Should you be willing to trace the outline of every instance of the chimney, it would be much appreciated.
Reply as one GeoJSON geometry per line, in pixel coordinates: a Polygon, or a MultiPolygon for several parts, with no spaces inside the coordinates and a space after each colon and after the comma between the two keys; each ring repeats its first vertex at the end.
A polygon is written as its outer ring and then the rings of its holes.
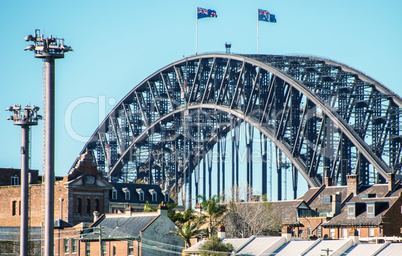
{"type": "Polygon", "coordinates": [[[197,203],[195,207],[195,211],[201,213],[202,209],[202,207],[200,203],[197,203]]]}
{"type": "Polygon", "coordinates": [[[391,173],[389,174],[388,175],[388,189],[391,193],[394,189],[395,183],[395,174],[391,173]]]}
{"type": "Polygon", "coordinates": [[[328,186],[332,186],[332,178],[330,177],[325,177],[325,181],[323,182],[325,182],[325,186],[328,187],[328,186]]]}
{"type": "Polygon", "coordinates": [[[133,210],[131,205],[129,205],[129,206],[125,208],[125,212],[126,216],[132,216],[133,210]]]}
{"type": "Polygon", "coordinates": [[[282,227],[282,237],[285,237],[287,243],[288,242],[292,240],[292,231],[291,227],[287,226],[286,225],[283,229],[282,227]]]}
{"type": "Polygon", "coordinates": [[[347,193],[349,196],[352,192],[354,196],[358,194],[358,175],[347,175],[347,193]]]}
{"type": "Polygon", "coordinates": [[[162,216],[167,216],[168,209],[166,205],[164,205],[166,204],[162,202],[158,207],[158,214],[162,216]]]}
{"type": "Polygon", "coordinates": [[[218,235],[217,233],[218,238],[223,239],[225,238],[225,226],[222,224],[220,224],[218,228],[218,235]]]}
{"type": "Polygon", "coordinates": [[[334,216],[338,215],[341,211],[341,194],[340,192],[336,192],[336,194],[332,195],[332,212],[333,216],[334,216]]]}
{"type": "Polygon", "coordinates": [[[355,245],[359,243],[359,232],[355,229],[357,228],[351,228],[351,230],[349,232],[349,237],[352,241],[354,246],[355,245]]]}
{"type": "Polygon", "coordinates": [[[93,222],[96,222],[99,217],[99,212],[98,211],[94,211],[93,213],[94,217],[93,222]]]}

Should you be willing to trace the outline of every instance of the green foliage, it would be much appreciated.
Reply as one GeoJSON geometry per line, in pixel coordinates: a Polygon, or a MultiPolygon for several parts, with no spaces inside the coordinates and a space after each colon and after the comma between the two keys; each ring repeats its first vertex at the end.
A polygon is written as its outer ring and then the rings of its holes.
{"type": "Polygon", "coordinates": [[[209,230],[208,229],[209,236],[211,236],[216,233],[215,230],[216,227],[219,223],[219,219],[226,211],[227,210],[225,205],[223,205],[219,204],[222,199],[222,197],[213,196],[213,197],[208,200],[204,197],[203,196],[199,196],[199,198],[203,201],[201,202],[202,210],[208,222],[208,226],[209,230]]]}
{"type": "Polygon", "coordinates": [[[186,249],[187,248],[190,247],[190,239],[200,234],[200,230],[198,230],[198,225],[195,223],[191,223],[193,222],[189,221],[185,223],[184,223],[182,227],[180,227],[176,226],[176,231],[171,231],[168,233],[174,234],[178,236],[184,240],[186,249]]]}
{"type": "Polygon", "coordinates": [[[203,256],[213,256],[218,255],[216,256],[230,255],[230,254],[234,249],[233,245],[229,243],[223,243],[217,236],[213,236],[201,246],[200,247],[200,255],[203,256]],[[223,252],[228,252],[227,254],[223,252]]]}
{"type": "Polygon", "coordinates": [[[148,201],[147,200],[144,206],[144,212],[156,212],[157,210],[157,208],[153,206],[150,205],[148,201]]]}

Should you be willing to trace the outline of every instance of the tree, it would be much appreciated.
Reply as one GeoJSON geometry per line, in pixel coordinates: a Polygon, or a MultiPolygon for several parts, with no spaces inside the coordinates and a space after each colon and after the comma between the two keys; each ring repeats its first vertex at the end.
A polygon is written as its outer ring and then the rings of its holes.
{"type": "Polygon", "coordinates": [[[233,245],[229,243],[224,243],[216,236],[212,236],[210,239],[200,246],[200,255],[203,256],[207,256],[220,255],[218,256],[230,255],[230,254],[234,249],[233,245]],[[226,254],[221,252],[229,252],[226,254]]]}
{"type": "Polygon", "coordinates": [[[219,217],[221,217],[226,211],[226,206],[224,205],[219,204],[222,198],[220,197],[214,196],[208,200],[203,196],[198,197],[202,200],[201,204],[203,213],[205,216],[208,222],[208,229],[209,237],[211,237],[215,232],[215,228],[219,223],[219,217]]]}
{"type": "Polygon", "coordinates": [[[227,213],[224,218],[224,222],[226,230],[226,236],[231,237],[235,237],[242,238],[249,237],[253,235],[262,235],[271,234],[277,232],[281,227],[281,221],[279,217],[275,215],[273,211],[273,207],[272,203],[268,202],[260,202],[238,203],[230,202],[227,213]]]}
{"type": "Polygon", "coordinates": [[[198,235],[199,235],[200,231],[199,232],[197,223],[193,223],[192,221],[188,221],[181,227],[176,226],[176,231],[171,231],[168,233],[174,234],[178,236],[184,240],[185,244],[185,248],[187,248],[191,246],[190,241],[190,239],[198,235]]]}
{"type": "Polygon", "coordinates": [[[144,212],[156,212],[157,210],[157,208],[153,206],[150,205],[148,201],[147,200],[144,206],[144,212]]]}

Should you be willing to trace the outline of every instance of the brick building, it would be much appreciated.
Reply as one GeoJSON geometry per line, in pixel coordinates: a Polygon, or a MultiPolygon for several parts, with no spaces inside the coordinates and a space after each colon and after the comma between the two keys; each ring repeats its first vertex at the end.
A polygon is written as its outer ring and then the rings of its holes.
{"type": "Polygon", "coordinates": [[[313,236],[320,238],[325,237],[336,238],[345,238],[349,236],[350,230],[358,230],[360,237],[385,236],[401,236],[402,222],[402,185],[400,180],[396,181],[395,176],[392,174],[388,176],[388,184],[363,185],[359,183],[357,175],[347,175],[347,186],[333,186],[330,179],[327,178],[322,186],[310,189],[301,197],[297,200],[304,200],[306,204],[312,210],[303,215],[296,215],[297,219],[293,223],[289,223],[283,218],[284,230],[291,227],[294,236],[305,238],[313,236]]]}
{"type": "MultiPolygon", "coordinates": [[[[108,211],[108,203],[109,191],[112,187],[102,176],[97,170],[96,166],[92,165],[92,159],[91,154],[83,154],[77,165],[63,180],[55,182],[54,191],[55,204],[54,205],[54,214],[55,218],[60,218],[73,225],[83,222],[92,222],[93,218],[92,211],[97,211],[102,214],[108,211]]],[[[0,186],[0,203],[3,207],[0,217],[0,227],[11,226],[20,226],[21,206],[20,194],[21,194],[20,186],[0,186]]],[[[44,186],[41,184],[31,184],[29,187],[29,224],[33,227],[41,227],[43,223],[44,209],[44,186]]]]}
{"type": "Polygon", "coordinates": [[[346,202],[342,206],[341,212],[326,222],[322,224],[324,235],[335,239],[347,237],[350,230],[357,230],[361,238],[362,237],[397,236],[402,236],[402,186],[400,180],[395,181],[393,174],[389,175],[388,184],[378,184],[370,186],[358,185],[357,180],[358,177],[354,175],[348,176],[348,183],[353,185],[353,196],[346,202]]]}
{"type": "MultiPolygon", "coordinates": [[[[21,174],[20,176],[21,171],[20,169],[8,168],[0,168],[0,186],[16,186],[20,185],[20,180],[21,174]]],[[[29,170],[29,184],[38,184],[38,170],[29,170]]]]}

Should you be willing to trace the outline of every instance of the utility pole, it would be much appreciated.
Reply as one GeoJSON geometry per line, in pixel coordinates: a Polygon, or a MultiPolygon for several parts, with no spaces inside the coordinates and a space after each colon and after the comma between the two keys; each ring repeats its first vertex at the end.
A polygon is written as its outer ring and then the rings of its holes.
{"type": "Polygon", "coordinates": [[[27,106],[22,110],[20,105],[14,105],[13,107],[9,107],[5,110],[8,111],[13,112],[13,115],[7,118],[9,120],[13,120],[15,125],[21,126],[21,216],[20,239],[20,256],[27,256],[29,247],[28,240],[29,227],[28,226],[28,219],[29,175],[29,134],[30,126],[34,126],[38,124],[38,119],[41,119],[41,116],[37,114],[39,107],[33,106],[34,107],[27,106]]]}
{"type": "Polygon", "coordinates": [[[66,52],[73,51],[71,47],[64,45],[64,39],[54,38],[51,35],[47,38],[40,34],[40,30],[36,29],[34,35],[29,35],[25,37],[25,41],[31,41],[35,43],[28,46],[24,50],[34,51],[35,58],[43,59],[45,70],[45,93],[46,101],[44,110],[45,132],[45,183],[45,236],[44,240],[45,250],[45,256],[53,256],[54,236],[54,177],[55,139],[54,141],[55,129],[55,59],[59,59],[64,58],[64,53],[66,52]]]}

